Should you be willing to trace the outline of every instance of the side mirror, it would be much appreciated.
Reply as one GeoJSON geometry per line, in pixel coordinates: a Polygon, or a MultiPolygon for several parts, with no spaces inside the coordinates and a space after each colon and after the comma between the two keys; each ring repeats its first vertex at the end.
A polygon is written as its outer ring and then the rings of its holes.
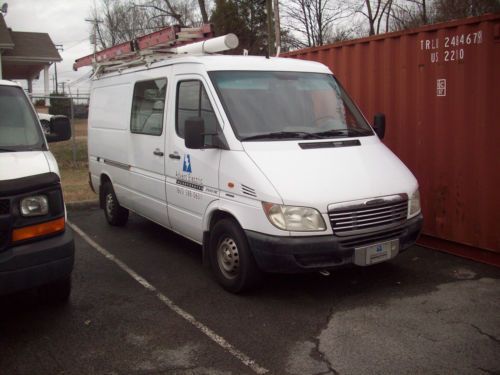
{"type": "Polygon", "coordinates": [[[380,139],[383,139],[385,134],[385,114],[381,113],[378,113],[374,116],[374,120],[373,129],[380,139]]]}
{"type": "Polygon", "coordinates": [[[185,144],[186,148],[191,149],[203,149],[205,146],[205,128],[204,119],[197,117],[193,117],[185,120],[185,144]]]}
{"type": "Polygon", "coordinates": [[[60,115],[58,115],[51,118],[50,123],[50,133],[45,135],[48,142],[56,142],[68,140],[71,138],[71,126],[68,117],[60,115]]]}

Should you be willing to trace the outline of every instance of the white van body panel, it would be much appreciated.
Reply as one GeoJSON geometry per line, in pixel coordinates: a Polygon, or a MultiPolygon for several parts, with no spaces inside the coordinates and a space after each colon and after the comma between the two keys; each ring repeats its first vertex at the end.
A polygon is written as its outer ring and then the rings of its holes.
{"type": "Polygon", "coordinates": [[[130,129],[131,107],[133,92],[135,82],[155,78],[165,78],[168,74],[170,67],[165,67],[160,70],[145,70],[137,73],[132,82],[129,75],[119,76],[94,82],[91,97],[92,106],[89,112],[89,165],[93,186],[100,186],[100,176],[105,175],[111,180],[116,194],[120,202],[126,207],[141,214],[151,220],[170,228],[169,218],[167,214],[164,165],[164,157],[158,157],[152,153],[156,150],[164,153],[165,147],[165,125],[163,134],[159,136],[153,136],[132,133],[130,129]],[[94,142],[90,139],[99,139],[99,142],[94,142]]]}
{"type": "Polygon", "coordinates": [[[58,164],[53,154],[49,151],[45,151],[44,154],[47,160],[49,167],[50,172],[56,173],[59,177],[60,175],[58,164]]]}
{"type": "Polygon", "coordinates": [[[281,203],[282,199],[267,178],[253,161],[249,157],[244,151],[223,151],[221,157],[220,165],[218,170],[219,176],[220,201],[215,204],[208,207],[205,216],[203,227],[204,230],[208,230],[211,216],[215,210],[219,209],[230,214],[236,218],[242,228],[255,231],[268,233],[274,235],[289,235],[289,232],[280,230],[272,225],[266,217],[262,208],[262,201],[281,203]]]}
{"type": "Polygon", "coordinates": [[[410,196],[418,187],[416,179],[406,167],[376,136],[360,138],[360,146],[307,149],[301,149],[297,142],[245,142],[244,147],[249,156],[262,170],[276,188],[281,193],[284,205],[313,207],[325,214],[330,204],[404,193],[410,196]]]}
{"type": "Polygon", "coordinates": [[[58,168],[52,155],[50,152],[36,151],[30,151],[28,152],[4,152],[0,154],[0,180],[7,180],[20,178],[44,173],[53,172],[59,174],[58,168]]]}

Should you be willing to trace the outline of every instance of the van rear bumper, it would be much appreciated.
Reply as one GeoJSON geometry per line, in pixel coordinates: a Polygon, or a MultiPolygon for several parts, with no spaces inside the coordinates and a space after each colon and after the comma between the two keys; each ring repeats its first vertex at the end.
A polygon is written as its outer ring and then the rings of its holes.
{"type": "MultiPolygon", "coordinates": [[[[248,230],[245,231],[251,249],[258,265],[264,272],[291,273],[296,273],[328,269],[342,266],[353,263],[355,247],[370,245],[370,235],[350,237],[339,237],[331,235],[325,236],[287,237],[273,236],[248,230]],[[359,245],[348,245],[355,241],[361,241],[359,245]]],[[[391,229],[388,235],[371,243],[382,242],[398,238],[401,252],[414,244],[421,232],[423,220],[422,213],[400,226],[391,229]]],[[[375,233],[380,236],[384,233],[375,233]]]]}
{"type": "Polygon", "coordinates": [[[19,291],[37,287],[56,281],[63,279],[72,273],[74,261],[74,241],[72,232],[67,226],[65,232],[60,235],[35,242],[10,248],[4,251],[0,252],[0,295],[14,293],[19,291]]]}

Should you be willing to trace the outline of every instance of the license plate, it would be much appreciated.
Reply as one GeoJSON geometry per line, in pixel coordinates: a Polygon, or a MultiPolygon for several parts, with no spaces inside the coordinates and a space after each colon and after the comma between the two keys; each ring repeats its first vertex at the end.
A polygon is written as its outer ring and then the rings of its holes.
{"type": "Polygon", "coordinates": [[[359,248],[355,248],[355,257],[354,262],[356,265],[360,265],[364,266],[378,263],[394,258],[398,254],[399,250],[399,239],[388,241],[359,248]]]}

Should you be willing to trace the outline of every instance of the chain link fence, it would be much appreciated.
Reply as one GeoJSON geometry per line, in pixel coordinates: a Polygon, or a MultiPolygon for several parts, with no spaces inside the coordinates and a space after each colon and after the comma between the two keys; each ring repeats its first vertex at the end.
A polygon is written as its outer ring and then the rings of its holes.
{"type": "Polygon", "coordinates": [[[72,160],[75,164],[77,160],[77,151],[76,138],[87,138],[87,124],[89,104],[89,95],[83,95],[51,94],[50,96],[38,95],[30,95],[33,104],[40,118],[44,132],[50,132],[50,116],[55,115],[62,115],[66,116],[70,119],[72,134],[71,138],[72,156],[72,160]]]}

